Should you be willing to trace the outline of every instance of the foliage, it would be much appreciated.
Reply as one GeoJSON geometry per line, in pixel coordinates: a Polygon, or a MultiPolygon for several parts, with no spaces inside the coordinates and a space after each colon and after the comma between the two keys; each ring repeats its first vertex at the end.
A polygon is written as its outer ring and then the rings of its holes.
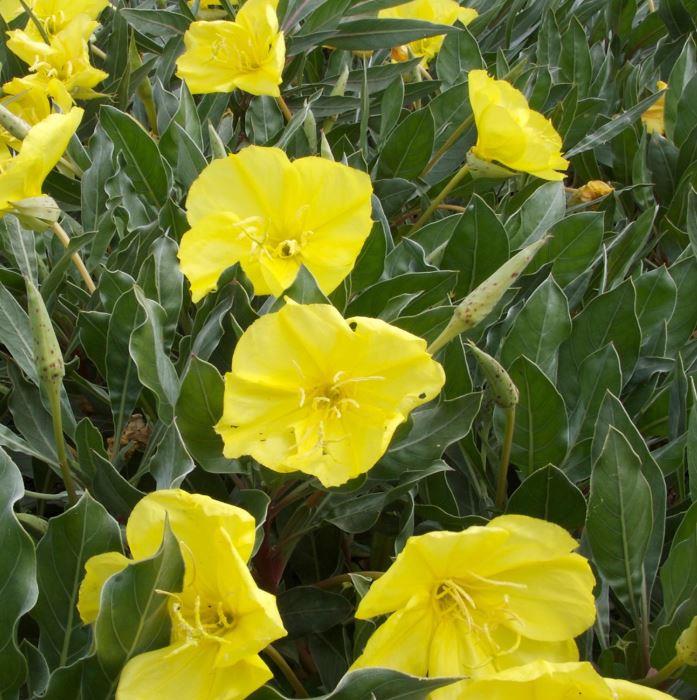
{"type": "MultiPolygon", "coordinates": [[[[67,151],[74,173],[59,168],[47,177],[43,191],[59,203],[70,246],[6,214],[0,225],[0,696],[110,699],[120,668],[132,653],[163,646],[168,635],[163,611],[142,623],[134,598],[146,597],[155,566],[174,586],[182,566],[171,540],[125,582],[113,582],[101,638],[81,624],[74,604],[86,559],[121,547],[119,528],[145,492],[176,486],[244,507],[257,519],[257,541],[251,570],[260,586],[275,593],[289,637],[275,644],[313,697],[340,700],[424,698],[441,683],[370,668],[345,675],[376,625],[352,617],[369,584],[359,571],[384,571],[411,535],[481,523],[496,515],[496,477],[505,436],[506,411],[495,404],[468,340],[498,360],[520,392],[512,442],[507,511],[544,518],[570,529],[597,573],[597,623],[578,640],[582,655],[610,677],[639,679],[673,659],[675,642],[697,613],[697,303],[697,2],[691,0],[626,0],[473,0],[478,19],[449,29],[439,54],[424,73],[416,59],[392,63],[389,49],[435,34],[429,22],[374,17],[395,0],[281,0],[278,10],[288,55],[281,91],[293,115],[288,122],[273,97],[234,92],[193,97],[174,73],[185,30],[196,15],[185,1],[119,0],[101,14],[93,63],[109,74],[97,99],[81,102],[86,114],[67,151]],[[189,187],[209,161],[249,144],[280,147],[293,159],[320,152],[370,174],[373,184],[373,228],[351,273],[328,298],[344,317],[371,315],[433,342],[450,321],[455,305],[525,246],[552,236],[487,317],[439,353],[447,379],[439,398],[415,410],[372,471],[330,490],[304,475],[272,473],[248,457],[226,458],[215,426],[223,412],[223,379],[244,329],[282,302],[256,295],[239,265],[226,270],[216,290],[195,305],[177,261],[178,242],[188,229],[184,204],[189,187]],[[429,223],[415,231],[411,226],[457,172],[476,138],[468,96],[467,71],[481,68],[514,83],[559,131],[570,166],[567,182],[550,182],[521,174],[506,180],[464,178],[429,223]],[[71,468],[85,495],[71,507],[64,489],[50,403],[35,368],[24,276],[39,287],[63,352],[66,366],[59,408],[71,468]],[[658,99],[657,80],[665,80],[665,135],[649,133],[639,117],[658,99]],[[613,190],[599,199],[585,200],[574,192],[593,179],[611,183],[613,190]],[[98,288],[89,295],[70,260],[79,251],[98,288]]],[[[286,294],[300,303],[328,300],[304,268],[286,294]]],[[[258,700],[293,697],[293,689],[272,661],[276,679],[253,696],[258,700]]],[[[697,674],[692,668],[666,688],[678,698],[697,698],[697,674]]],[[[0,47],[3,83],[25,72],[4,42],[0,47]]]]}

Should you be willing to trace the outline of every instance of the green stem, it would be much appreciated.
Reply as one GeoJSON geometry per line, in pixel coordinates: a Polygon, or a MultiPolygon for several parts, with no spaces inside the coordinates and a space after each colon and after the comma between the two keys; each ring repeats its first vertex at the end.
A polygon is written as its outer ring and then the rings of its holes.
{"type": "Polygon", "coordinates": [[[290,122],[293,116],[292,112],[283,97],[280,95],[275,99],[283,115],[286,122],[290,122]]]}
{"type": "Polygon", "coordinates": [[[663,667],[654,674],[646,677],[640,681],[643,685],[651,687],[658,687],[673,677],[684,665],[682,661],[676,656],[663,667]]]}
{"type": "Polygon", "coordinates": [[[57,456],[63,480],[68,497],[68,501],[70,505],[74,505],[77,501],[76,487],[70,467],[68,457],[63,430],[62,417],[60,401],[60,387],[53,387],[48,390],[53,430],[57,456]]]}
{"type": "Polygon", "coordinates": [[[299,698],[309,698],[310,696],[294,672],[284,658],[272,645],[268,645],[263,651],[276,665],[286,678],[299,698]]]}
{"type": "Polygon", "coordinates": [[[458,336],[463,330],[462,325],[456,313],[454,313],[453,316],[446,327],[432,343],[428,346],[427,351],[429,354],[433,356],[449,343],[452,339],[458,336]]]}
{"type": "Polygon", "coordinates": [[[366,577],[374,580],[379,578],[385,573],[380,571],[356,571],[354,572],[337,575],[312,584],[316,588],[325,589],[337,587],[346,583],[350,583],[352,574],[366,577]]]}
{"type": "Polygon", "coordinates": [[[515,423],[516,408],[515,404],[505,408],[506,422],[500,463],[497,481],[496,500],[496,505],[499,510],[503,511],[506,507],[507,495],[508,473],[515,423]]]}
{"type": "Polygon", "coordinates": [[[48,528],[48,523],[43,518],[29,513],[19,512],[15,514],[18,521],[26,528],[28,528],[35,532],[36,535],[40,537],[46,533],[48,528]]]}
{"type": "MultiPolygon", "coordinates": [[[[94,293],[96,290],[96,286],[78,252],[75,252],[70,256],[73,263],[83,280],[90,294],[94,293]]],[[[70,244],[70,238],[66,231],[61,226],[58,222],[54,222],[52,226],[52,230],[63,246],[67,248],[70,244]]]]}
{"type": "Polygon", "coordinates": [[[433,200],[430,205],[424,213],[413,226],[406,235],[409,236],[416,232],[425,224],[429,221],[433,214],[452,191],[456,188],[469,172],[469,167],[466,162],[451,179],[437,196],[433,200]]]}
{"type": "Polygon", "coordinates": [[[37,492],[25,489],[24,496],[28,498],[33,498],[37,500],[50,501],[58,501],[66,499],[67,494],[66,492],[58,493],[57,494],[51,493],[45,493],[37,492]]]}
{"type": "Polygon", "coordinates": [[[421,179],[426,176],[443,156],[460,138],[464,133],[473,123],[473,116],[471,113],[453,132],[431,158],[423,170],[420,174],[421,179]]]}

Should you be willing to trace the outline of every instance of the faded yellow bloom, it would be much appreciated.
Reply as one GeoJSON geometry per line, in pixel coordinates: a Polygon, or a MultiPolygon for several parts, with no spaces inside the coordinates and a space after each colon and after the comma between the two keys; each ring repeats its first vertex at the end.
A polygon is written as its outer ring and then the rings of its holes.
{"type": "MultiPolygon", "coordinates": [[[[649,133],[657,133],[661,135],[665,135],[665,107],[666,97],[664,93],[642,114],[641,119],[649,133]]],[[[660,91],[668,89],[668,84],[663,81],[657,81],[657,89],[660,91]]]]}
{"type": "MultiPolygon", "coordinates": [[[[578,544],[564,529],[542,520],[523,516],[507,515],[496,518],[483,527],[477,525],[460,532],[434,532],[410,538],[388,571],[374,583],[359,605],[356,616],[360,620],[388,614],[388,619],[373,634],[353,668],[386,667],[419,676],[480,677],[542,658],[558,662],[578,661],[578,652],[573,638],[591,626],[596,615],[593,594],[594,578],[587,560],[574,552],[578,544]]],[[[465,686],[459,684],[438,691],[432,696],[441,700],[456,700],[465,686]]]]}
{"type": "Polygon", "coordinates": [[[226,268],[238,261],[253,284],[256,293],[279,295],[293,283],[302,264],[312,273],[323,292],[332,292],[350,272],[372,227],[371,214],[372,185],[368,175],[358,170],[323,158],[311,156],[291,162],[283,151],[277,148],[250,146],[236,154],[214,161],[205,168],[191,187],[186,203],[188,220],[192,227],[182,238],[179,254],[181,268],[190,282],[192,297],[196,302],[216,287],[219,277],[226,268]]]}
{"type": "Polygon", "coordinates": [[[262,316],[247,329],[238,342],[233,356],[231,372],[225,376],[224,413],[216,429],[223,438],[225,455],[232,458],[249,454],[266,467],[279,472],[299,471],[315,476],[327,487],[340,485],[370,469],[386,451],[395,430],[413,409],[437,396],[444,382],[443,368],[427,354],[425,341],[381,320],[359,317],[345,320],[333,306],[323,304],[301,305],[289,302],[280,311],[262,316]]]}
{"type": "MultiPolygon", "coordinates": [[[[380,10],[378,16],[382,18],[413,19],[445,25],[453,25],[458,20],[465,26],[479,16],[476,10],[460,6],[456,0],[412,0],[401,5],[380,10]]],[[[412,54],[423,58],[423,63],[427,64],[441,49],[445,36],[439,35],[422,39],[412,42],[408,46],[412,54]]],[[[393,52],[392,56],[394,60],[407,60],[408,52],[404,51],[397,54],[393,52]]]]}
{"type": "Polygon", "coordinates": [[[562,140],[551,122],[538,112],[530,109],[525,96],[506,81],[493,79],[483,70],[469,71],[469,95],[477,130],[477,141],[470,153],[478,160],[495,164],[500,164],[513,171],[526,172],[546,180],[564,180],[564,172],[570,163],[561,154],[562,140]]]}
{"type": "Polygon", "coordinates": [[[41,196],[43,182],[63,154],[72,136],[75,132],[82,118],[83,109],[73,108],[68,114],[51,114],[32,127],[23,141],[19,153],[12,156],[9,151],[0,152],[0,215],[13,211],[16,205],[23,200],[41,196]]]}
{"type": "Polygon", "coordinates": [[[605,679],[598,674],[590,663],[568,663],[556,664],[541,660],[508,670],[490,677],[461,684],[462,689],[459,695],[453,696],[459,700],[531,700],[539,698],[546,700],[564,700],[574,698],[582,698],[586,700],[670,700],[671,696],[657,690],[623,680],[605,679]]]}
{"type": "MultiPolygon", "coordinates": [[[[131,659],[122,671],[116,695],[117,700],[139,700],[143,698],[182,697],[192,700],[219,698],[242,700],[273,675],[257,655],[259,651],[285,633],[273,596],[257,587],[247,567],[255,536],[255,520],[244,510],[205,496],[174,489],[150,493],[137,504],[129,518],[126,530],[128,544],[135,561],[154,555],[161,543],[166,519],[180,544],[185,566],[184,584],[181,593],[169,593],[169,609],[172,625],[170,644],[166,647],[142,654],[131,659]]],[[[78,609],[85,622],[93,622],[98,616],[101,589],[109,577],[130,564],[130,560],[117,553],[104,553],[88,560],[79,596],[78,609]]]]}
{"type": "Polygon", "coordinates": [[[570,204],[584,204],[589,203],[613,193],[614,189],[610,184],[599,180],[591,180],[581,187],[572,191],[570,199],[570,204]]]}
{"type": "Polygon", "coordinates": [[[224,92],[240,89],[251,94],[279,96],[285,59],[285,42],[283,32],[279,31],[279,25],[276,10],[278,0],[246,0],[233,21],[192,22],[184,37],[186,50],[177,60],[177,74],[194,94],[224,92]]]}
{"type": "Polygon", "coordinates": [[[21,59],[29,65],[29,69],[36,75],[35,81],[43,83],[47,93],[58,95],[61,91],[60,84],[64,88],[62,100],[67,92],[73,99],[90,99],[100,95],[92,89],[107,77],[107,73],[96,68],[90,64],[88,40],[98,25],[98,23],[81,13],[50,37],[50,43],[45,42],[27,31],[15,30],[8,32],[7,47],[21,59]]]}

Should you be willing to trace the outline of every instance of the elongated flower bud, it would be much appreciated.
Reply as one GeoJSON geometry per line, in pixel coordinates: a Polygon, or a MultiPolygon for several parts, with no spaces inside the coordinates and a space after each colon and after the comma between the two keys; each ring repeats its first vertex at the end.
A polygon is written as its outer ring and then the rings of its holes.
{"type": "Polygon", "coordinates": [[[697,617],[694,617],[689,627],[684,630],[678,639],[675,649],[677,658],[681,661],[683,665],[690,666],[697,666],[697,617]]]}
{"type": "Polygon", "coordinates": [[[314,115],[310,109],[308,109],[307,114],[303,122],[303,129],[307,139],[312,154],[316,154],[318,145],[317,134],[317,127],[314,115]]]}
{"type": "Polygon", "coordinates": [[[516,386],[504,368],[492,357],[485,352],[479,349],[474,343],[470,342],[468,346],[471,351],[474,355],[487,381],[491,395],[495,403],[503,408],[507,408],[517,405],[519,401],[519,392],[516,386]]]}
{"type": "Polygon", "coordinates": [[[491,313],[506,292],[525,269],[540,249],[544,246],[548,239],[544,237],[521,250],[469,294],[456,308],[452,318],[448,325],[438,338],[429,346],[429,351],[434,354],[456,336],[475,327],[491,313]]]}
{"type": "Polygon", "coordinates": [[[0,104],[0,126],[7,130],[11,135],[20,140],[23,140],[30,130],[30,126],[22,119],[14,114],[8,109],[4,105],[0,104]]]}
{"type": "Polygon", "coordinates": [[[65,371],[62,352],[42,297],[39,291],[29,278],[25,278],[28,303],[28,312],[33,338],[34,359],[41,384],[49,392],[54,391],[61,386],[65,371]]]}
{"type": "Polygon", "coordinates": [[[221,159],[227,156],[226,148],[222,140],[217,131],[209,120],[208,125],[208,131],[213,159],[221,159]]]}
{"type": "Polygon", "coordinates": [[[344,96],[346,87],[348,81],[349,73],[349,65],[344,64],[343,68],[335,85],[330,94],[332,96],[344,96]]]}

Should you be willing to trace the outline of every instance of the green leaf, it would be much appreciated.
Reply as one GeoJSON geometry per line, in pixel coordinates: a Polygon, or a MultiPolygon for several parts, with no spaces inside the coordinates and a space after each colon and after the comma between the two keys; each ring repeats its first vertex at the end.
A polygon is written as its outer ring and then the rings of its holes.
{"type": "Polygon", "coordinates": [[[420,20],[383,18],[379,19],[371,18],[343,22],[333,34],[322,39],[322,43],[335,48],[356,51],[367,51],[404,45],[416,40],[433,36],[446,35],[457,30],[450,26],[420,20]]]}
{"type": "Polygon", "coordinates": [[[138,654],[168,645],[170,637],[170,618],[168,610],[168,597],[161,592],[180,592],[183,582],[184,566],[178,542],[167,524],[160,549],[150,558],[133,563],[107,580],[102,590],[99,611],[94,630],[96,654],[102,668],[113,678],[112,687],[115,688],[118,674],[129,659],[138,654]]]}
{"type": "Polygon", "coordinates": [[[379,164],[379,172],[385,177],[410,179],[415,178],[419,175],[428,162],[432,154],[435,136],[435,126],[432,114],[429,109],[425,108],[412,113],[395,128],[389,136],[381,152],[379,164]]]}
{"type": "Polygon", "coordinates": [[[10,250],[22,275],[28,278],[36,284],[38,280],[37,274],[38,264],[34,232],[22,227],[18,219],[10,215],[6,215],[0,221],[0,231],[10,250]]]}
{"type": "Polygon", "coordinates": [[[447,85],[453,85],[464,80],[470,70],[486,68],[477,42],[468,29],[465,27],[446,35],[436,60],[437,75],[447,85]]]}
{"type": "Polygon", "coordinates": [[[586,518],[586,503],[583,494],[567,477],[561,470],[551,464],[537,470],[527,478],[523,482],[510,497],[506,512],[526,515],[553,522],[572,531],[582,528],[586,518]]]}
{"type": "Polygon", "coordinates": [[[188,366],[182,379],[181,388],[175,411],[177,424],[186,447],[194,459],[204,470],[215,473],[229,473],[239,471],[239,467],[236,461],[223,457],[223,441],[213,428],[221,418],[223,410],[223,401],[224,381],[214,366],[195,356],[191,356],[188,366]]]}
{"type": "Polygon", "coordinates": [[[158,445],[155,453],[148,465],[148,471],[154,478],[158,489],[178,488],[186,476],[196,467],[186,448],[176,423],[172,423],[168,427],[158,445]]]}
{"type": "Polygon", "coordinates": [[[79,588],[85,573],[85,564],[90,557],[105,552],[122,550],[119,526],[99,503],[86,492],[77,504],[60,515],[50,519],[47,531],[37,547],[37,577],[39,592],[37,603],[31,614],[40,627],[40,638],[39,647],[50,669],[71,664],[87,652],[91,643],[91,634],[89,628],[82,624],[76,608],[79,588]]]}
{"type": "MultiPolygon", "coordinates": [[[[563,398],[539,366],[525,356],[518,358],[508,370],[509,375],[521,394],[517,406],[511,459],[528,477],[537,469],[550,464],[562,464],[567,451],[569,438],[567,413],[563,398]]],[[[496,421],[500,434],[503,434],[504,417],[501,411],[496,411],[496,421]]]]}
{"type": "Polygon", "coordinates": [[[641,471],[640,460],[623,434],[614,428],[610,428],[599,458],[592,472],[586,529],[595,564],[603,577],[637,621],[642,618],[643,562],[648,546],[653,524],[651,490],[641,471]]]}
{"type": "Polygon", "coordinates": [[[0,327],[4,328],[0,341],[10,353],[17,364],[34,383],[38,385],[38,376],[34,361],[31,330],[28,317],[26,313],[16,300],[14,296],[5,286],[0,284],[0,327]]]}
{"type": "Polygon", "coordinates": [[[157,146],[140,124],[133,117],[105,104],[100,111],[100,123],[113,142],[116,152],[123,155],[127,172],[137,190],[143,192],[153,204],[162,206],[167,200],[171,186],[170,178],[157,146]]]}
{"type": "Polygon", "coordinates": [[[349,600],[343,596],[333,592],[309,586],[297,586],[283,593],[277,599],[279,611],[285,628],[291,638],[324,632],[332,627],[345,621],[352,615],[353,607],[349,600]]]}
{"type": "Polygon", "coordinates": [[[18,626],[20,618],[33,607],[37,598],[36,567],[34,547],[31,539],[18,522],[12,507],[24,494],[22,478],[18,468],[6,453],[0,448],[0,599],[2,603],[0,610],[0,692],[3,696],[12,697],[24,682],[27,672],[27,664],[18,646],[18,626]]]}
{"type": "Polygon", "coordinates": [[[556,376],[557,352],[560,345],[569,337],[572,327],[567,298],[551,274],[530,296],[516,317],[504,341],[501,353],[501,359],[504,366],[508,366],[517,358],[524,355],[535,363],[552,379],[556,376]]]}
{"type": "Polygon", "coordinates": [[[173,34],[184,34],[191,22],[189,18],[182,14],[162,9],[149,9],[139,8],[131,9],[123,8],[118,11],[134,29],[147,35],[171,38],[173,34]]]}

